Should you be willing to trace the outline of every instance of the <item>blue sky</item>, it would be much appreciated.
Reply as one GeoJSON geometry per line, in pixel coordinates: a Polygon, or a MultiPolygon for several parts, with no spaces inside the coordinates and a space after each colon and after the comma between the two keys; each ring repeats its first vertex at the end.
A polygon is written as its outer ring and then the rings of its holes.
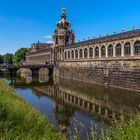
{"type": "Polygon", "coordinates": [[[65,7],[67,11],[67,18],[72,24],[71,29],[75,29],[76,40],[82,40],[83,38],[87,39],[88,37],[92,38],[93,36],[97,37],[101,34],[104,35],[108,32],[110,35],[115,31],[120,33],[123,27],[126,31],[131,29],[134,24],[136,29],[140,27],[140,1],[138,0],[108,0],[0,0],[0,54],[10,53],[14,53],[18,49],[22,47],[30,47],[31,43],[39,41],[44,42],[50,42],[50,37],[53,33],[53,31],[56,27],[56,22],[60,20],[61,8],[65,7]]]}

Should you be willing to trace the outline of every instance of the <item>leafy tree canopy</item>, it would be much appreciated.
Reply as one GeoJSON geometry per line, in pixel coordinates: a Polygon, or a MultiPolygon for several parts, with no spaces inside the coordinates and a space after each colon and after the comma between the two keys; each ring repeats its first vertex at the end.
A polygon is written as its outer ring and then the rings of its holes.
{"type": "Polygon", "coordinates": [[[0,55],[0,64],[3,64],[4,59],[2,55],[0,55]]]}
{"type": "Polygon", "coordinates": [[[28,50],[28,48],[23,48],[19,49],[19,50],[15,52],[14,59],[14,63],[16,64],[23,63],[21,62],[25,61],[25,54],[28,50]]]}
{"type": "Polygon", "coordinates": [[[3,56],[4,60],[4,64],[13,64],[13,54],[10,54],[8,53],[3,56]]]}

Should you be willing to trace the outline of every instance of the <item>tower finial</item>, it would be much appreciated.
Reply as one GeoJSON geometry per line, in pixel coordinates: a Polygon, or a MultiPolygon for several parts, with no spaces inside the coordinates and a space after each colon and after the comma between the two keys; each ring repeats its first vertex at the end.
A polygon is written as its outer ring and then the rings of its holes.
{"type": "Polygon", "coordinates": [[[62,8],[62,16],[61,17],[65,19],[66,19],[66,9],[64,8],[62,8]]]}

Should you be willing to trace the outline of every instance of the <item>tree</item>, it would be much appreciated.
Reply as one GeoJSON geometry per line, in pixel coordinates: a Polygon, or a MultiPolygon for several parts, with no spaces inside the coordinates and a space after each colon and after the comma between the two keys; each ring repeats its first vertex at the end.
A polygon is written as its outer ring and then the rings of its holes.
{"type": "Polygon", "coordinates": [[[10,54],[8,53],[4,55],[4,64],[13,64],[13,54],[10,54]]]}
{"type": "Polygon", "coordinates": [[[3,61],[3,57],[4,56],[0,55],[0,64],[3,64],[4,59],[3,61]]]}
{"type": "Polygon", "coordinates": [[[27,51],[28,53],[28,48],[23,48],[19,49],[19,50],[15,52],[14,59],[14,63],[16,64],[23,63],[21,62],[25,61],[25,55],[27,51]]]}

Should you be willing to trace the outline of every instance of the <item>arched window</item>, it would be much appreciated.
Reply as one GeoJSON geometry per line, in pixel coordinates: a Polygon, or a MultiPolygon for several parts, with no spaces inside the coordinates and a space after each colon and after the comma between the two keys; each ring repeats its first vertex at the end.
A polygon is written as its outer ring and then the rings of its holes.
{"type": "Polygon", "coordinates": [[[131,53],[131,46],[129,42],[127,42],[126,44],[125,42],[124,49],[124,54],[126,55],[130,55],[131,53]]]}
{"type": "Polygon", "coordinates": [[[99,57],[99,48],[97,46],[95,49],[95,57],[99,57]]]}
{"type": "Polygon", "coordinates": [[[75,58],[78,59],[78,50],[76,50],[75,53],[75,58]]]}
{"type": "Polygon", "coordinates": [[[140,41],[136,41],[134,45],[134,52],[136,55],[140,55],[140,41]]]}
{"type": "Polygon", "coordinates": [[[108,55],[109,57],[113,57],[113,47],[114,46],[110,45],[108,47],[108,55]]]}
{"type": "Polygon", "coordinates": [[[55,41],[56,45],[58,44],[58,40],[57,36],[55,41]]]}
{"type": "Polygon", "coordinates": [[[121,44],[120,43],[116,45],[116,56],[121,56],[121,44]]]}
{"type": "Polygon", "coordinates": [[[70,59],[70,51],[68,51],[68,59],[70,59]]]}
{"type": "Polygon", "coordinates": [[[87,58],[88,54],[87,48],[85,48],[84,51],[84,58],[87,58]]]}
{"type": "Polygon", "coordinates": [[[106,46],[102,46],[101,49],[101,57],[105,57],[106,53],[105,50],[106,52],[105,47],[106,46]]]}
{"type": "Polygon", "coordinates": [[[79,52],[80,58],[83,58],[83,50],[81,48],[79,52]]]}
{"type": "Polygon", "coordinates": [[[92,58],[93,58],[93,50],[92,46],[89,50],[89,57],[92,58]]]}
{"type": "Polygon", "coordinates": [[[65,52],[65,59],[67,59],[67,52],[65,52]]]}
{"type": "Polygon", "coordinates": [[[74,51],[72,49],[71,54],[72,59],[74,59],[74,51]]]}

